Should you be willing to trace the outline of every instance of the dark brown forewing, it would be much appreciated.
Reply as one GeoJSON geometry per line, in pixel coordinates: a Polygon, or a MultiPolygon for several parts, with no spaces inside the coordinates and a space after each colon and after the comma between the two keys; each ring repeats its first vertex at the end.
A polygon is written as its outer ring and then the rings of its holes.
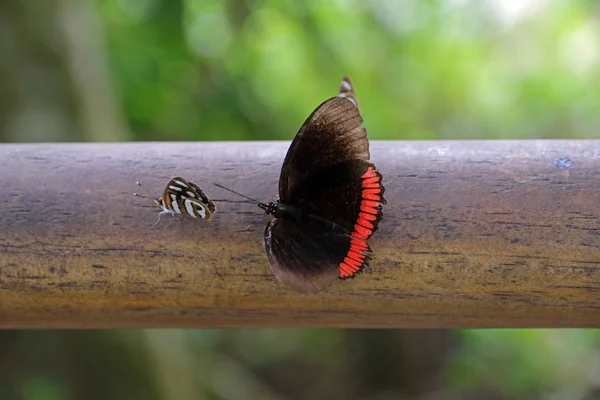
{"type": "Polygon", "coordinates": [[[279,185],[279,193],[282,203],[293,204],[298,196],[297,190],[303,182],[323,169],[351,160],[361,160],[365,162],[369,160],[369,146],[365,129],[361,127],[363,121],[358,110],[351,101],[342,97],[334,97],[324,102],[309,116],[291,144],[282,167],[279,185]]]}
{"type": "Polygon", "coordinates": [[[338,233],[331,233],[304,223],[292,220],[274,219],[266,227],[264,240],[265,248],[272,271],[280,281],[293,290],[302,293],[315,293],[329,286],[339,278],[339,265],[345,256],[350,244],[350,238],[346,235],[338,233]]]}
{"type": "MultiPolygon", "coordinates": [[[[323,169],[301,183],[296,191],[298,201],[291,205],[297,206],[307,213],[325,218],[353,232],[353,230],[361,210],[361,204],[363,200],[363,179],[361,178],[373,164],[358,160],[351,160],[323,169]]],[[[376,231],[383,214],[379,212],[375,220],[370,222],[374,225],[372,232],[376,231]]],[[[384,187],[380,184],[382,203],[386,203],[383,198],[384,187]]]]}

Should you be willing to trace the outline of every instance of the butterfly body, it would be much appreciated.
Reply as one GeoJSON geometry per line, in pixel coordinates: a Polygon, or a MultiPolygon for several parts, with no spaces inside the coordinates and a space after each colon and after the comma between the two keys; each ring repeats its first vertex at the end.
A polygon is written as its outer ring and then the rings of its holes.
{"type": "Polygon", "coordinates": [[[275,203],[260,203],[259,207],[265,210],[265,214],[275,217],[267,224],[264,235],[264,244],[271,268],[279,280],[298,292],[311,293],[321,290],[338,279],[352,278],[367,266],[371,250],[367,241],[375,231],[382,216],[383,193],[382,176],[369,161],[369,145],[358,109],[353,87],[349,78],[344,77],[338,95],[322,103],[308,118],[291,144],[283,164],[279,184],[279,200],[275,203]]]}

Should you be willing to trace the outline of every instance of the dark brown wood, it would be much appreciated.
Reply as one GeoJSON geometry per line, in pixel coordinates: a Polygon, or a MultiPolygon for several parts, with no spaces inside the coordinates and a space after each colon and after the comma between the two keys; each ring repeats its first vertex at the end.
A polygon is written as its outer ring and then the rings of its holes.
{"type": "Polygon", "coordinates": [[[278,175],[288,142],[0,145],[0,327],[8,328],[238,327],[283,326],[463,328],[482,327],[600,327],[600,141],[436,142],[373,142],[371,157],[383,174],[388,203],[382,225],[371,241],[376,256],[367,272],[354,280],[337,283],[317,295],[298,295],[287,290],[272,276],[261,242],[266,221],[257,206],[217,202],[217,212],[209,222],[166,216],[154,227],[159,209],[149,200],[132,197],[137,179],[157,197],[171,177],[179,175],[199,184],[212,199],[240,199],[212,185],[215,181],[263,201],[276,200],[278,175]],[[563,156],[572,162],[558,161],[563,156]]]}

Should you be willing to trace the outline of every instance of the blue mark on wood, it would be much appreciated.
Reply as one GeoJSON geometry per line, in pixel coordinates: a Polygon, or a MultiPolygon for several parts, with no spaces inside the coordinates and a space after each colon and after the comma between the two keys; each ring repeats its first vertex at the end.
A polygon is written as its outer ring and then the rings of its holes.
{"type": "Polygon", "coordinates": [[[557,168],[565,170],[571,167],[573,163],[574,162],[570,159],[566,157],[562,157],[554,160],[554,164],[557,168]]]}

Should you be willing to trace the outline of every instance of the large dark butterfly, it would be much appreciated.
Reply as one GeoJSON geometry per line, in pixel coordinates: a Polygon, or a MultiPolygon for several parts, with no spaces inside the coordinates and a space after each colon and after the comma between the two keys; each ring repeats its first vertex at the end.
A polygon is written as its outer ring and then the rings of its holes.
{"type": "Polygon", "coordinates": [[[308,117],[289,148],[282,167],[279,183],[279,200],[275,203],[258,203],[266,214],[274,217],[267,225],[264,235],[264,244],[271,268],[279,280],[296,291],[307,293],[318,292],[338,279],[352,278],[362,271],[368,264],[371,249],[367,241],[375,231],[382,216],[383,193],[382,176],[369,161],[369,144],[365,129],[361,127],[363,120],[359,112],[352,84],[348,77],[343,77],[338,96],[326,100],[308,117]]]}

